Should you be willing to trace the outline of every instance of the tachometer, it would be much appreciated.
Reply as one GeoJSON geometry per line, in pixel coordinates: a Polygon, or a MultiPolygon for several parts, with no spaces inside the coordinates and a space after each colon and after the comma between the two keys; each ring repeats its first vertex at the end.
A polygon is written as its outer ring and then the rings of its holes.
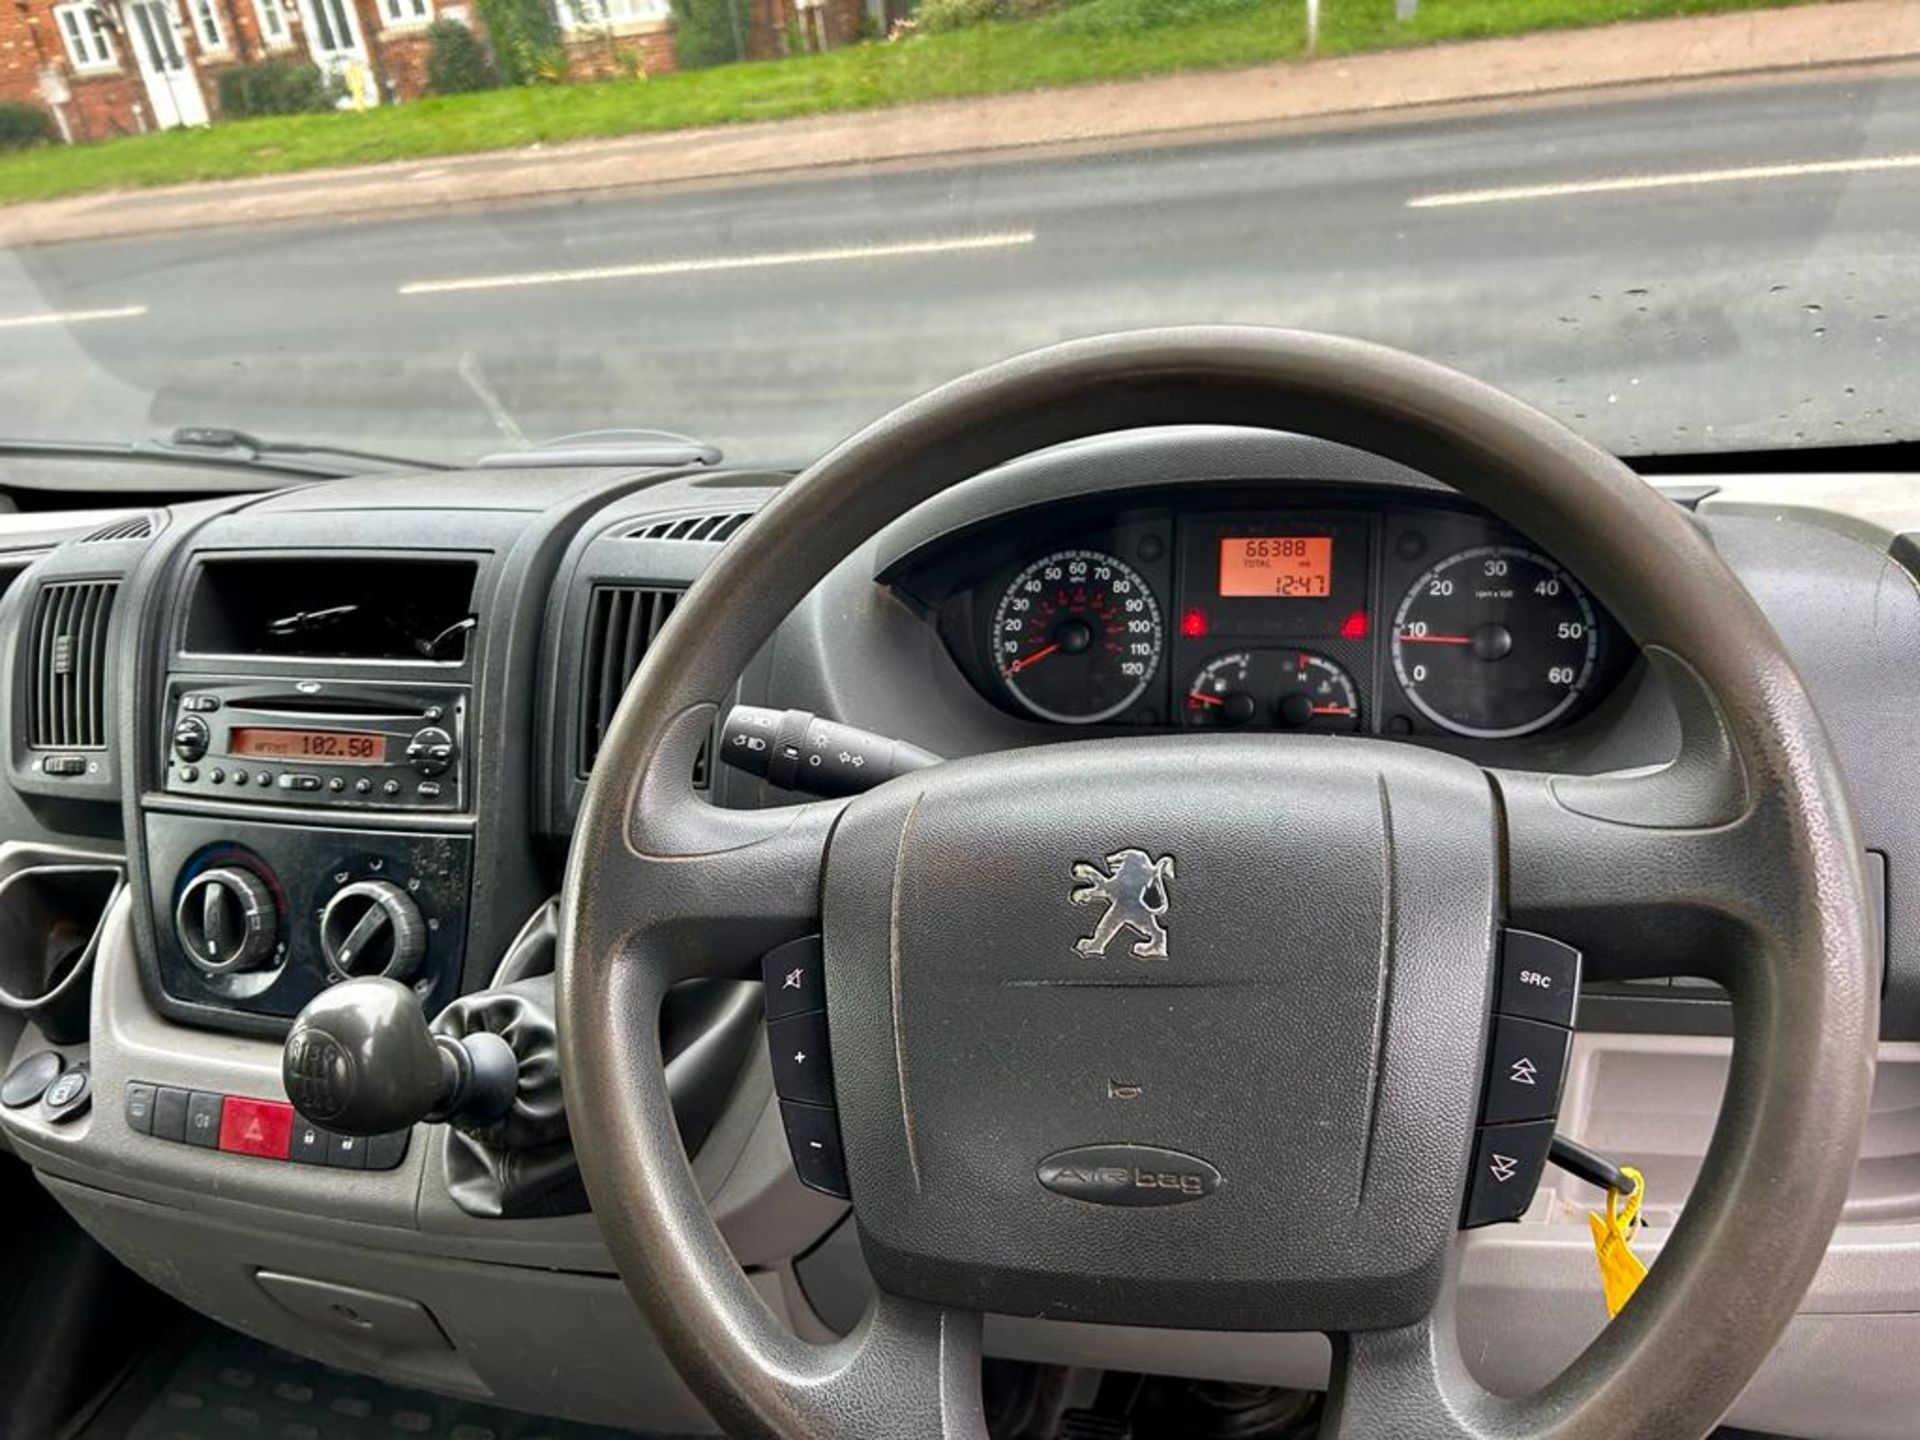
{"type": "Polygon", "coordinates": [[[1084,724],[1112,719],[1141,698],[1158,666],[1165,635],[1158,603],[1139,573],[1118,558],[1096,550],[1070,549],[1050,554],[1019,571],[1002,595],[993,614],[991,647],[994,664],[1013,699],[1033,714],[1060,723],[1084,724]]]}
{"type": "Polygon", "coordinates": [[[1599,646],[1594,609],[1584,589],[1556,563],[1525,548],[1494,544],[1462,551],[1441,561],[1416,580],[1396,611],[1390,648],[1395,672],[1410,701],[1431,720],[1454,733],[1482,739],[1524,735],[1550,724],[1576,704],[1593,675],[1599,646]]]}

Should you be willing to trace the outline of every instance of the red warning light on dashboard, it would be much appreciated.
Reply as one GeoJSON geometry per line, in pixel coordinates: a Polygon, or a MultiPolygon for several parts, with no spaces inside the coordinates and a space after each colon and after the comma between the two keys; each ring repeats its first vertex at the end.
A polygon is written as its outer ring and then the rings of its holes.
{"type": "Polygon", "coordinates": [[[1190,608],[1183,613],[1180,622],[1180,633],[1186,638],[1204,638],[1209,632],[1209,622],[1205,611],[1198,608],[1190,608]]]}
{"type": "Polygon", "coordinates": [[[1348,615],[1342,623],[1339,632],[1341,638],[1355,640],[1367,638],[1369,630],[1369,617],[1365,611],[1354,611],[1348,615]]]}

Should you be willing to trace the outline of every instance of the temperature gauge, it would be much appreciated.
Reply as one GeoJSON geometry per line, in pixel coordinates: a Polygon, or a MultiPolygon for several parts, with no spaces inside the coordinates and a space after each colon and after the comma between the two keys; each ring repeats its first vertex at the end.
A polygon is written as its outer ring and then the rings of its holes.
{"type": "Polygon", "coordinates": [[[1336,732],[1358,731],[1361,717],[1356,687],[1347,672],[1327,657],[1300,649],[1262,648],[1227,653],[1210,660],[1189,683],[1183,705],[1187,725],[1199,727],[1228,727],[1244,725],[1336,732]]]}

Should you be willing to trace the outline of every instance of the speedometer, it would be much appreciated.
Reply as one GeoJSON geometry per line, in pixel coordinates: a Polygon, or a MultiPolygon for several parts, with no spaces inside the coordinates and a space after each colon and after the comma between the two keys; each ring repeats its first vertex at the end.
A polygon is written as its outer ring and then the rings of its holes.
{"type": "Polygon", "coordinates": [[[1164,638],[1159,604],[1140,575],[1119,558],[1097,550],[1071,549],[1049,554],[1022,569],[1003,592],[992,618],[991,652],[994,665],[1013,699],[1036,716],[1061,723],[1084,724],[1112,719],[1141,698],[1158,666],[1164,638]]]}
{"type": "Polygon", "coordinates": [[[1503,738],[1531,733],[1565,714],[1581,697],[1594,673],[1599,641],[1593,605],[1583,588],[1558,564],[1528,549],[1492,544],[1463,551],[1440,561],[1413,583],[1395,614],[1391,645],[1393,668],[1409,700],[1431,720],[1453,733],[1480,738],[1503,738]]]}

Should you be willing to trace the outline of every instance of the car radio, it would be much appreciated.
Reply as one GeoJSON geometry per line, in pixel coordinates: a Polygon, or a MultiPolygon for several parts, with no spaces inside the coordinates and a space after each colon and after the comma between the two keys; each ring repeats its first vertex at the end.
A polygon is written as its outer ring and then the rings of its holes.
{"type": "Polygon", "coordinates": [[[168,683],[165,788],[169,793],[269,804],[384,810],[460,811],[465,807],[463,751],[466,687],[398,685],[361,681],[193,678],[175,677],[168,683]]]}

